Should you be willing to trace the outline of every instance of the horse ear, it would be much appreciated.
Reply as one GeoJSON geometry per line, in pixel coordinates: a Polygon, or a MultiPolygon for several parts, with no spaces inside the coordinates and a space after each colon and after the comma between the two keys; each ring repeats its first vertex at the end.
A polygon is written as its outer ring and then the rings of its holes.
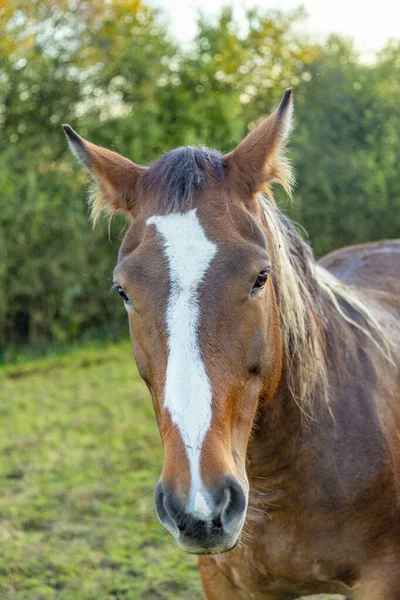
{"type": "Polygon", "coordinates": [[[293,108],[292,91],[289,87],[285,92],[277,109],[241,142],[235,150],[225,156],[223,160],[228,181],[237,187],[241,187],[252,194],[264,190],[270,193],[269,184],[275,182],[280,182],[290,196],[294,177],[289,164],[284,155],[285,146],[292,128],[293,108]]]}
{"type": "Polygon", "coordinates": [[[139,179],[145,168],[137,165],[117,153],[98,146],[83,139],[68,125],[63,126],[72,153],[91,175],[95,183],[95,187],[90,200],[92,217],[95,222],[102,211],[110,213],[121,211],[132,214],[134,207],[136,187],[139,179]]]}

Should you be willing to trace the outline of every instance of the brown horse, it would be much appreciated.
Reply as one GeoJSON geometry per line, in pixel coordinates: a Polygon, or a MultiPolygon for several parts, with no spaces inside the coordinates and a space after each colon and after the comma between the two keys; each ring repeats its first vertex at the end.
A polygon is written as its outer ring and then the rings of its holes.
{"type": "Polygon", "coordinates": [[[277,180],[289,191],[293,176],[282,153],[291,127],[291,90],[286,91],[277,110],[227,156],[202,148],[184,147],[171,151],[147,168],[82,139],[68,126],[64,126],[73,152],[91,173],[97,186],[92,205],[95,218],[102,209],[125,211],[131,220],[120,250],[113,278],[128,313],[133,348],[139,371],[150,390],[165,451],[165,464],[154,492],[158,517],[183,550],[200,555],[199,564],[205,596],[209,600],[287,600],[310,594],[335,592],[360,600],[400,600],[400,405],[399,388],[400,336],[400,242],[386,241],[340,249],[316,263],[309,247],[272,200],[270,184],[277,180]]]}

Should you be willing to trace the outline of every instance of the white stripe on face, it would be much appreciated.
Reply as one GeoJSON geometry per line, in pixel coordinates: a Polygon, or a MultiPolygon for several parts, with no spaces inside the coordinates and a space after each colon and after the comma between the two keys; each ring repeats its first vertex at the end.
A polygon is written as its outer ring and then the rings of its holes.
{"type": "Polygon", "coordinates": [[[165,216],[154,216],[147,219],[147,224],[154,224],[164,241],[164,250],[168,261],[170,280],[170,294],[166,316],[169,352],[166,375],[164,406],[169,412],[173,422],[179,429],[189,459],[191,472],[191,498],[199,511],[206,515],[208,508],[205,500],[201,503],[196,493],[202,488],[200,472],[200,462],[202,443],[210,425],[212,413],[212,393],[210,383],[201,357],[198,339],[199,310],[198,289],[213,258],[217,251],[217,246],[207,238],[194,209],[184,214],[172,214],[165,216]]]}

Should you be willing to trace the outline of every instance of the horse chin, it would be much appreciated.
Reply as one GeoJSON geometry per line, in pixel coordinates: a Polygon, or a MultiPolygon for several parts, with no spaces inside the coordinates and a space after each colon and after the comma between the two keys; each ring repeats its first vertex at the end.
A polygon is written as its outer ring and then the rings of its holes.
{"type": "Polygon", "coordinates": [[[228,553],[234,550],[238,546],[240,538],[231,546],[225,547],[218,547],[205,549],[201,548],[189,548],[179,545],[182,550],[189,554],[200,556],[204,556],[217,555],[228,553]]]}
{"type": "Polygon", "coordinates": [[[213,542],[212,540],[208,542],[201,541],[197,545],[195,540],[185,540],[180,537],[175,539],[180,549],[187,553],[200,556],[201,555],[207,556],[208,555],[216,555],[228,553],[234,550],[239,545],[241,537],[241,528],[236,537],[230,536],[229,539],[223,540],[218,540],[218,542],[213,542]]]}

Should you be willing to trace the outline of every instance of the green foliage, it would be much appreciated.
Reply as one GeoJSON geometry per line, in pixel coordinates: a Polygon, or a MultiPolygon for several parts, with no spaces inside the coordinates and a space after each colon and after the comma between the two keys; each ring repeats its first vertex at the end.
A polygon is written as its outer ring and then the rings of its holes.
{"type": "Polygon", "coordinates": [[[107,296],[118,247],[125,226],[123,218],[115,218],[108,233],[106,225],[93,232],[88,224],[85,203],[86,178],[68,153],[60,124],[65,121],[96,143],[115,149],[144,165],[172,147],[184,144],[205,144],[228,152],[275,106],[285,87],[293,85],[296,110],[296,130],[290,152],[298,180],[294,206],[286,209],[307,230],[318,255],[342,245],[400,235],[400,182],[397,171],[400,136],[399,78],[400,45],[392,41],[370,66],[362,63],[349,42],[334,36],[321,46],[299,33],[303,12],[250,11],[237,23],[230,8],[224,9],[215,23],[199,16],[197,36],[191,48],[182,50],[169,36],[168,26],[160,12],[138,0],[96,0],[92,2],[7,0],[0,9],[0,150],[2,159],[0,163],[0,354],[16,344],[62,343],[95,331],[112,336],[121,329],[122,311],[114,299],[107,296]]]}
{"type": "Polygon", "coordinates": [[[160,137],[154,118],[158,81],[165,69],[161,59],[175,54],[156,13],[139,2],[116,2],[112,5],[101,0],[90,4],[10,2],[0,15],[0,28],[8,33],[0,38],[0,104],[1,150],[0,181],[2,191],[0,217],[0,346],[21,343],[39,344],[50,340],[60,342],[75,338],[87,329],[119,330],[122,311],[112,318],[116,310],[115,300],[107,296],[121,234],[125,226],[124,220],[116,218],[111,226],[108,240],[105,230],[93,232],[88,222],[85,201],[86,178],[71,159],[60,124],[70,121],[84,134],[93,135],[98,143],[110,146],[119,145],[126,154],[134,154],[138,159],[153,158],[160,148],[154,148],[154,141],[160,137]],[[155,130],[152,136],[140,138],[140,127],[155,130]],[[129,129],[126,115],[133,110],[136,115],[129,129]]]}
{"type": "Polygon", "coordinates": [[[328,41],[323,54],[309,68],[309,81],[302,88],[297,101],[297,129],[293,139],[293,156],[297,174],[298,186],[292,213],[295,219],[306,227],[316,251],[320,255],[340,246],[385,238],[400,237],[400,182],[396,166],[399,157],[400,137],[400,111],[394,100],[400,85],[399,72],[389,66],[392,59],[400,57],[399,48],[393,50],[374,66],[360,64],[348,43],[334,37],[328,41]],[[387,68],[393,79],[389,84],[384,73],[387,68]]]}

